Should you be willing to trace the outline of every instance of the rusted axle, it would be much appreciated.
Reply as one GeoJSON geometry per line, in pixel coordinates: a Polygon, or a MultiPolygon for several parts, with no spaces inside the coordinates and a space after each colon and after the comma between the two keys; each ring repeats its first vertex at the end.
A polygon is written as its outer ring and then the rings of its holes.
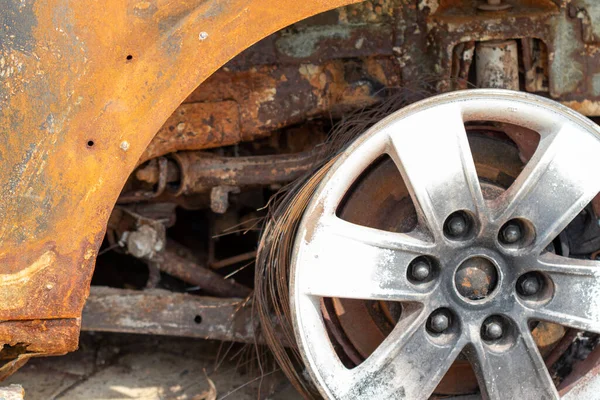
{"type": "MultiPolygon", "coordinates": [[[[217,157],[208,153],[198,152],[182,152],[172,154],[171,159],[167,164],[166,173],[166,182],[177,184],[176,195],[204,193],[215,187],[224,186],[232,186],[239,187],[265,185],[288,182],[293,180],[311,168],[317,158],[318,153],[313,151],[299,153],[278,155],[241,157],[217,157]]],[[[136,171],[136,178],[141,181],[154,184],[160,182],[160,167],[155,163],[150,163],[136,171]]]]}
{"type": "Polygon", "coordinates": [[[153,260],[157,265],[160,270],[181,280],[187,283],[198,286],[204,291],[210,294],[224,297],[245,298],[251,293],[250,289],[230,279],[226,279],[217,273],[194,262],[186,259],[180,256],[173,250],[167,248],[164,252],[159,255],[153,260]]]}

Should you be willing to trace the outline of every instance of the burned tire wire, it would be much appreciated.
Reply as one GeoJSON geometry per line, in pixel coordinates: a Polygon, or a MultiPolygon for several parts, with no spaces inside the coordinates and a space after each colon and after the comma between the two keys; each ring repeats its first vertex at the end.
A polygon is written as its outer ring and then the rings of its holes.
{"type": "Polygon", "coordinates": [[[318,149],[318,156],[313,169],[284,188],[271,199],[268,205],[268,211],[258,249],[255,276],[254,308],[260,322],[260,332],[282,370],[297,390],[307,399],[321,398],[309,380],[303,366],[302,358],[296,345],[291,316],[289,296],[290,260],[294,245],[296,230],[302,218],[303,214],[320,182],[327,173],[341,152],[360,135],[373,125],[392,113],[414,102],[435,94],[433,90],[425,85],[420,88],[399,88],[387,89],[389,93],[381,104],[371,108],[361,110],[346,117],[334,126],[327,142],[318,149]]]}

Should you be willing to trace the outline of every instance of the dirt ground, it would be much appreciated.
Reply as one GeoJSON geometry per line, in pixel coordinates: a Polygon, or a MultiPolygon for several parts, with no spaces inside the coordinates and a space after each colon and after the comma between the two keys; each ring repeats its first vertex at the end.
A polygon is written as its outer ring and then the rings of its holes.
{"type": "Polygon", "coordinates": [[[253,399],[296,400],[301,398],[273,363],[268,361],[263,362],[262,380],[256,354],[268,354],[265,349],[257,349],[253,346],[192,339],[135,335],[82,333],[79,351],[62,357],[42,358],[33,360],[1,385],[20,384],[25,388],[25,400],[70,399],[142,399],[146,400],[163,399],[190,400],[235,399],[253,399]],[[214,390],[210,389],[209,378],[214,384],[214,390]]]}

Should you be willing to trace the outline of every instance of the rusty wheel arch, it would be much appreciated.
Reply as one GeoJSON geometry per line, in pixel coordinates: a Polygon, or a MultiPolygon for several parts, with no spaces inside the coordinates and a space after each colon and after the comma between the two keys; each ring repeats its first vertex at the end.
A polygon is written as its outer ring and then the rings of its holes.
{"type": "Polygon", "coordinates": [[[3,345],[21,346],[27,351],[0,371],[0,376],[13,370],[23,359],[37,355],[63,354],[77,348],[81,313],[87,295],[98,249],[102,240],[108,217],[126,180],[154,135],[180,103],[213,72],[247,47],[279,29],[318,13],[359,0],[310,0],[302,2],[287,0],[201,0],[182,2],[172,0],[108,1],[104,2],[84,1],[69,3],[63,0],[37,1],[9,0],[6,9],[0,13],[0,204],[0,317],[0,340],[3,345]]]}

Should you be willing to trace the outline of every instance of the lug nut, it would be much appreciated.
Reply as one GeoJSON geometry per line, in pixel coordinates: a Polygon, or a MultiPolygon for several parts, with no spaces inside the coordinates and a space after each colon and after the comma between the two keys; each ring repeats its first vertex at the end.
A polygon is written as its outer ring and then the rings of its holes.
{"type": "Polygon", "coordinates": [[[448,315],[443,311],[436,311],[429,317],[429,328],[431,332],[438,333],[442,333],[448,329],[450,325],[450,319],[448,315]]]}
{"type": "Polygon", "coordinates": [[[462,213],[453,213],[449,218],[447,222],[447,232],[449,236],[454,237],[458,237],[462,236],[467,233],[468,226],[467,221],[465,217],[462,213]]]}
{"type": "Polygon", "coordinates": [[[484,324],[484,335],[486,339],[491,340],[496,340],[500,339],[503,335],[503,328],[501,323],[497,321],[490,321],[485,323],[484,324]]]}
{"type": "Polygon", "coordinates": [[[411,270],[411,276],[414,280],[419,281],[424,281],[430,276],[431,272],[431,266],[426,260],[420,259],[415,261],[412,265],[411,270]]]}
{"type": "Polygon", "coordinates": [[[518,289],[520,294],[524,296],[532,296],[536,294],[540,291],[542,284],[540,280],[537,275],[530,274],[523,277],[519,280],[518,285],[518,289]]]}
{"type": "Polygon", "coordinates": [[[501,236],[503,242],[507,244],[513,244],[517,242],[521,239],[522,235],[521,227],[516,223],[509,223],[503,228],[501,236]]]}

